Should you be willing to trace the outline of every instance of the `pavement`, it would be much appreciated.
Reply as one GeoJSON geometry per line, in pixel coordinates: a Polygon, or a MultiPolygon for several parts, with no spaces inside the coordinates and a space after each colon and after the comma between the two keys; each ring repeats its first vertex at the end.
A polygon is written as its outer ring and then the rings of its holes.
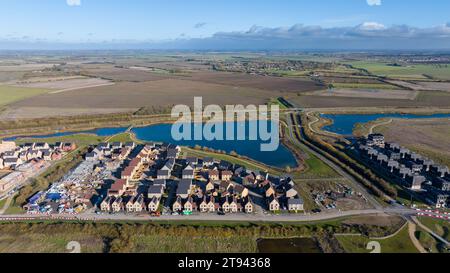
{"type": "Polygon", "coordinates": [[[246,214],[242,213],[234,214],[227,214],[223,216],[215,214],[203,214],[197,213],[190,216],[183,216],[167,215],[159,217],[150,217],[149,215],[119,214],[102,214],[88,213],[77,215],[63,215],[61,214],[48,216],[42,215],[0,215],[0,221],[18,221],[41,220],[69,220],[92,221],[148,221],[152,220],[157,221],[188,221],[192,220],[199,221],[234,221],[257,222],[313,222],[329,220],[345,217],[382,214],[397,215],[406,217],[410,217],[418,213],[417,211],[405,208],[390,208],[386,209],[372,209],[362,210],[342,211],[324,212],[316,214],[285,214],[277,215],[260,213],[256,214],[246,214]]]}

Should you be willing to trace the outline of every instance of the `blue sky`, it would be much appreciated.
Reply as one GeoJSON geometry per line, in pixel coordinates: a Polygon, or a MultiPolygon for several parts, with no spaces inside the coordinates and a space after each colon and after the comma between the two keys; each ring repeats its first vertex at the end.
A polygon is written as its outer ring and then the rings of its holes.
{"type": "MultiPolygon", "coordinates": [[[[61,0],[2,0],[0,14],[0,47],[10,44],[22,42],[59,43],[106,43],[114,42],[129,43],[162,41],[166,42],[176,39],[189,40],[193,38],[209,39],[220,33],[244,33],[256,25],[266,29],[289,28],[296,25],[311,26],[320,26],[324,29],[331,29],[363,26],[375,28],[378,32],[389,30],[392,26],[406,25],[412,28],[428,30],[445,27],[450,29],[450,1],[445,0],[269,0],[61,0]]],[[[440,31],[437,36],[443,36],[440,31]]]]}

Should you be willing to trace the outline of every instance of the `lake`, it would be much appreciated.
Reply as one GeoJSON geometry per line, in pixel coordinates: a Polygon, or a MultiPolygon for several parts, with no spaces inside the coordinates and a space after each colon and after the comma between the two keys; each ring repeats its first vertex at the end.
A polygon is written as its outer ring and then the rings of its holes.
{"type": "Polygon", "coordinates": [[[259,239],[257,242],[257,248],[259,253],[303,253],[307,254],[314,253],[322,253],[322,252],[318,244],[315,239],[309,238],[290,238],[284,239],[259,239]]]}
{"type": "MultiPolygon", "coordinates": [[[[226,151],[227,153],[234,151],[240,155],[248,157],[268,165],[283,168],[287,166],[296,167],[297,163],[294,156],[286,147],[281,144],[276,151],[270,152],[262,152],[260,146],[263,142],[260,140],[253,141],[249,140],[237,141],[239,140],[228,141],[224,140],[214,141],[208,141],[204,140],[196,141],[175,141],[172,137],[171,132],[172,124],[158,124],[142,127],[138,127],[131,130],[136,136],[140,140],[152,142],[164,142],[176,144],[182,146],[190,146],[192,147],[197,145],[210,148],[216,150],[226,151]]],[[[102,128],[93,130],[77,132],[66,132],[47,135],[30,136],[33,138],[43,139],[47,138],[73,135],[82,133],[93,134],[106,137],[126,132],[127,127],[119,128],[102,128]]],[[[248,129],[251,123],[256,121],[245,122],[235,122],[235,129],[239,126],[244,126],[248,129]]],[[[14,137],[5,140],[13,141],[20,137],[14,137]]],[[[248,130],[246,130],[247,134],[248,137],[248,130]]]]}
{"type": "Polygon", "coordinates": [[[390,118],[413,119],[419,119],[442,118],[450,118],[450,114],[419,115],[409,114],[398,114],[392,113],[394,114],[322,114],[321,117],[333,120],[333,124],[323,127],[323,130],[330,132],[339,134],[344,135],[352,135],[355,127],[358,123],[367,123],[382,118],[390,118]]]}

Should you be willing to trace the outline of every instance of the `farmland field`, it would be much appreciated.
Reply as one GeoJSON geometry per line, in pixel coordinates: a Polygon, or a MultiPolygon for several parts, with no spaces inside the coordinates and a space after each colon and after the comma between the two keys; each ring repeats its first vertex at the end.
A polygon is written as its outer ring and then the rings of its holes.
{"type": "Polygon", "coordinates": [[[281,96],[282,92],[264,90],[246,87],[237,87],[184,80],[169,79],[149,82],[130,83],[120,82],[112,86],[107,86],[88,88],[72,91],[50,94],[46,94],[17,102],[10,105],[8,110],[4,115],[15,118],[32,116],[37,117],[54,116],[56,111],[59,115],[79,114],[81,111],[85,114],[103,112],[127,112],[131,110],[136,110],[142,107],[161,106],[171,106],[177,104],[181,104],[192,105],[194,96],[203,96],[203,104],[216,104],[220,105],[233,104],[241,104],[245,105],[252,104],[258,105],[267,103],[271,98],[281,96]]]}
{"type": "Polygon", "coordinates": [[[419,65],[394,66],[387,63],[379,62],[375,62],[359,61],[351,63],[354,67],[368,70],[370,72],[379,76],[385,76],[393,78],[418,79],[425,79],[429,76],[438,79],[446,80],[450,80],[450,64],[430,65],[421,64],[419,65]]]}
{"type": "Polygon", "coordinates": [[[292,92],[303,92],[324,89],[324,87],[318,85],[312,81],[306,78],[289,78],[251,75],[240,73],[210,72],[206,72],[202,73],[195,73],[190,76],[190,80],[216,84],[220,84],[243,88],[254,88],[271,91],[292,92]]]}
{"type": "Polygon", "coordinates": [[[309,94],[320,96],[331,97],[339,97],[362,98],[387,99],[414,100],[419,93],[416,91],[404,90],[372,89],[364,89],[342,88],[335,88],[330,91],[326,90],[322,91],[316,91],[309,94]]]}
{"type": "Polygon", "coordinates": [[[25,83],[20,83],[15,86],[21,87],[34,88],[39,88],[60,90],[64,91],[65,90],[73,90],[86,88],[112,84],[111,81],[95,78],[83,78],[70,78],[66,79],[56,78],[51,78],[43,79],[40,81],[37,80],[33,82],[25,83]]]}
{"type": "Polygon", "coordinates": [[[296,96],[294,95],[289,96],[291,102],[293,102],[300,106],[310,108],[334,108],[341,107],[339,108],[352,107],[450,107],[450,94],[445,92],[425,91],[420,92],[415,100],[402,99],[372,98],[359,98],[337,97],[326,96],[306,95],[301,94],[296,96]]]}
{"type": "Polygon", "coordinates": [[[47,93],[50,91],[46,89],[30,88],[24,88],[20,87],[4,86],[0,85],[0,106],[2,106],[22,100],[28,98],[47,93]]]}

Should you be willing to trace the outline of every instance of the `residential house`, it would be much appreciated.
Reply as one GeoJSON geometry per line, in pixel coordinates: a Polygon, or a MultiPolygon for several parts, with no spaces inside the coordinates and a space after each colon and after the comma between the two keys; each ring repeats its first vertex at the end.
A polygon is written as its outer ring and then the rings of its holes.
{"type": "Polygon", "coordinates": [[[205,157],[203,160],[203,166],[207,168],[208,168],[214,165],[214,163],[215,163],[213,158],[211,157],[205,157]]]}
{"type": "Polygon", "coordinates": [[[192,168],[185,168],[182,172],[182,179],[193,179],[195,178],[194,171],[192,168]]]}
{"type": "Polygon", "coordinates": [[[220,179],[219,175],[219,171],[217,170],[210,170],[208,174],[208,179],[211,181],[216,181],[220,179]]]}
{"type": "Polygon", "coordinates": [[[179,196],[178,195],[175,201],[172,206],[172,210],[175,212],[179,212],[183,209],[182,198],[179,196]]]}
{"type": "Polygon", "coordinates": [[[146,210],[144,197],[141,193],[134,201],[134,211],[137,213],[141,213],[141,212],[146,210]]]}
{"type": "Polygon", "coordinates": [[[206,185],[205,190],[207,193],[211,192],[215,190],[215,184],[211,179],[206,185]]]}
{"type": "Polygon", "coordinates": [[[128,185],[127,181],[123,179],[119,179],[111,185],[111,187],[108,191],[108,196],[113,196],[117,198],[123,195],[126,191],[128,185]]]}
{"type": "Polygon", "coordinates": [[[123,199],[120,197],[116,199],[112,202],[112,203],[111,207],[113,212],[116,213],[123,211],[124,209],[123,199]]]}
{"type": "Polygon", "coordinates": [[[164,187],[161,185],[151,185],[148,190],[148,198],[150,199],[154,197],[161,198],[164,192],[164,187]]]}
{"type": "MultiPolygon", "coordinates": [[[[153,197],[152,197],[148,205],[148,209],[150,212],[154,212],[158,211],[160,203],[160,201],[161,199],[155,196],[153,197]]],[[[175,209],[174,211],[176,211],[175,209]]]]}
{"type": "Polygon", "coordinates": [[[242,201],[244,202],[242,202],[244,206],[244,209],[246,213],[253,213],[254,211],[254,206],[253,202],[252,202],[250,197],[246,197],[248,198],[243,198],[242,201]]]}
{"type": "Polygon", "coordinates": [[[157,179],[153,181],[153,185],[156,186],[161,186],[165,189],[167,187],[167,183],[165,179],[157,179]]]}
{"type": "Polygon", "coordinates": [[[112,210],[111,206],[113,199],[113,198],[109,196],[105,198],[100,205],[100,207],[101,211],[108,212],[112,210]]]}
{"type": "Polygon", "coordinates": [[[235,213],[239,212],[242,207],[240,203],[238,201],[236,197],[233,197],[231,203],[230,201],[229,208],[231,213],[235,213]]]}
{"type": "Polygon", "coordinates": [[[303,211],[304,209],[304,201],[300,198],[290,198],[292,199],[288,199],[288,210],[291,211],[303,211]]]}
{"type": "Polygon", "coordinates": [[[245,187],[241,185],[237,184],[238,185],[234,185],[234,189],[233,190],[234,194],[238,195],[239,197],[244,198],[248,196],[249,194],[249,190],[245,187]]]}
{"type": "Polygon", "coordinates": [[[226,213],[230,212],[230,203],[228,199],[228,198],[227,196],[224,200],[224,202],[222,204],[222,211],[226,213]]]}
{"type": "Polygon", "coordinates": [[[268,204],[269,210],[273,212],[281,210],[280,209],[280,205],[279,200],[274,196],[276,195],[272,195],[266,200],[268,200],[268,204]]]}
{"type": "Polygon", "coordinates": [[[176,195],[181,197],[183,199],[187,199],[189,196],[193,187],[192,180],[186,179],[181,179],[183,180],[179,181],[178,186],[176,193],[176,195]]]}
{"type": "Polygon", "coordinates": [[[233,174],[233,172],[229,171],[222,171],[221,176],[222,176],[222,180],[227,181],[231,181],[233,174]]]}
{"type": "Polygon", "coordinates": [[[157,179],[160,180],[164,179],[165,180],[170,179],[171,175],[171,174],[170,170],[158,170],[157,173],[157,179]]]}
{"type": "Polygon", "coordinates": [[[192,212],[197,209],[197,206],[192,197],[191,195],[185,202],[183,206],[184,210],[184,211],[188,212],[192,212]]]}

